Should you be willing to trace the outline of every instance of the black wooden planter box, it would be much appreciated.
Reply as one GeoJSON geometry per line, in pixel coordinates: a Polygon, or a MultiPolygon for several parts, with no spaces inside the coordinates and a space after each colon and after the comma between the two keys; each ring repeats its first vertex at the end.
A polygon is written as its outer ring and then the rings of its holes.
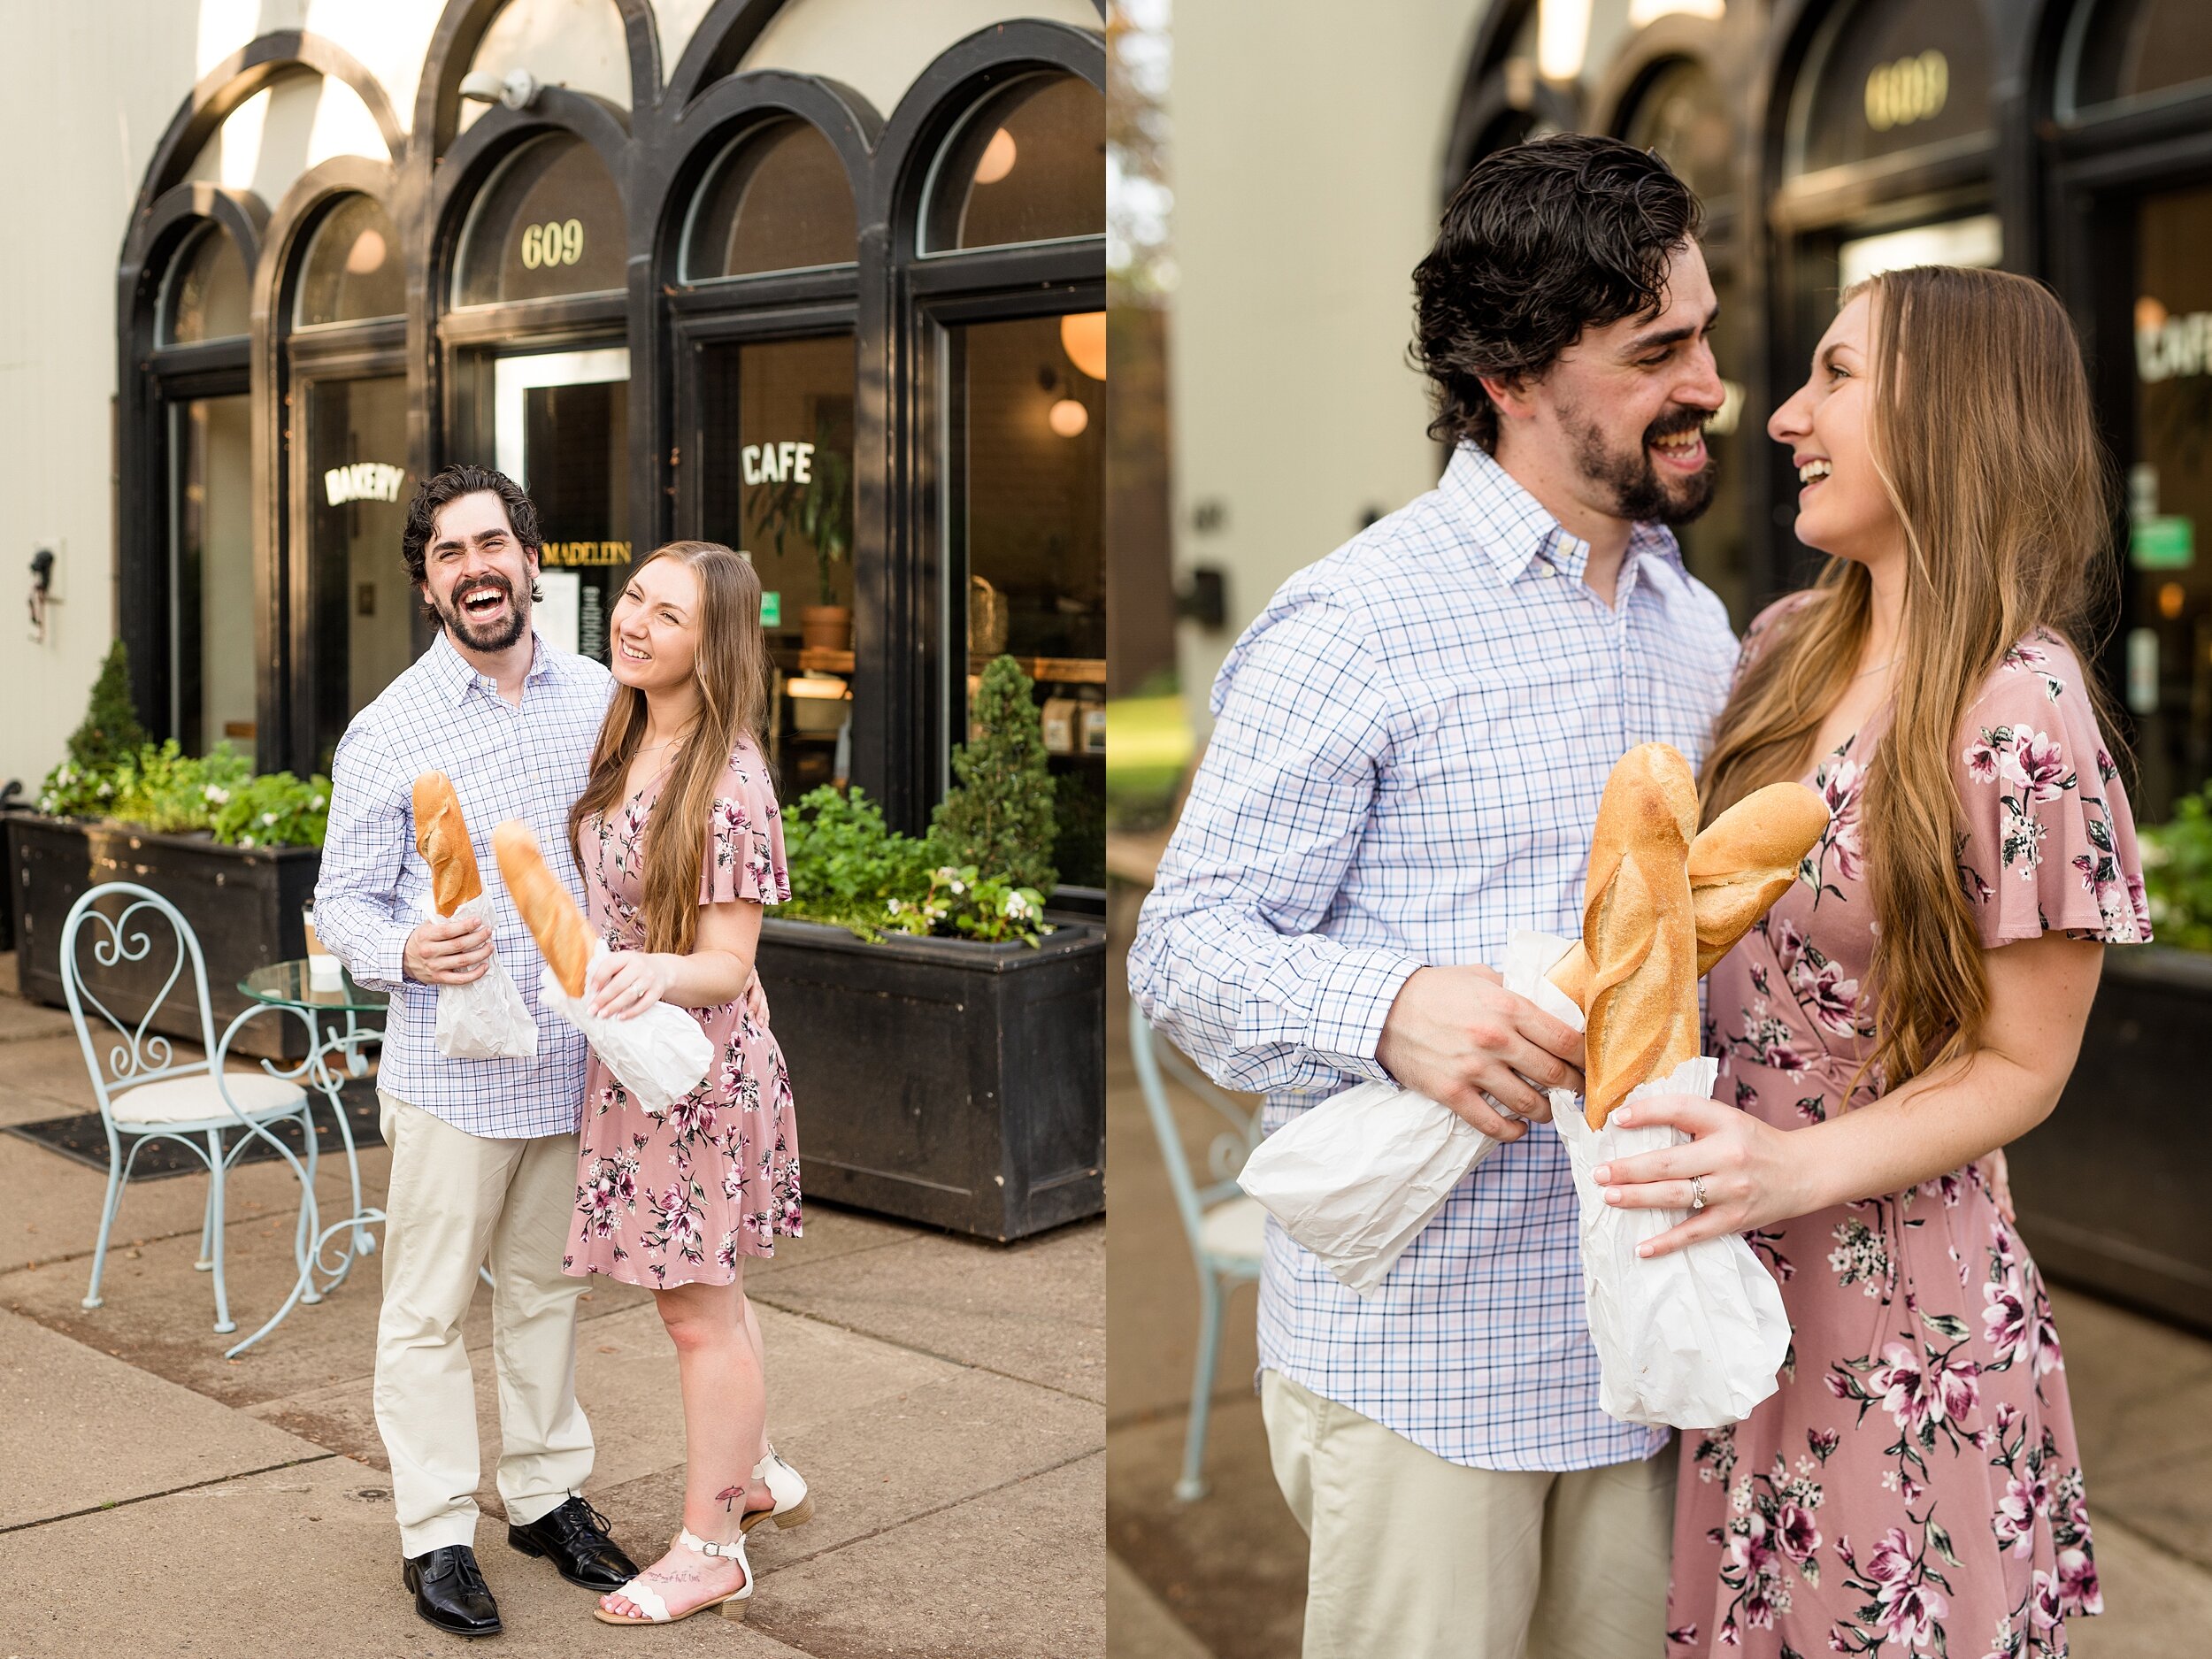
{"type": "MultiPolygon", "coordinates": [[[[57,1007],[66,1006],[59,967],[60,937],[69,910],[88,887],[110,881],[133,881],[159,894],[178,909],[196,934],[205,963],[216,1035],[249,1003],[237,983],[253,969],[305,956],[302,909],[311,901],[321,854],[314,848],[239,849],[201,836],[172,835],[12,810],[5,815],[8,885],[22,995],[57,1007]]],[[[155,917],[147,958],[104,969],[93,956],[92,941],[106,935],[96,924],[79,938],[78,965],[85,986],[118,1016],[134,1022],[142,1018],[175,959],[174,933],[155,917]]],[[[243,1027],[234,1046],[242,1053],[290,1061],[305,1055],[305,1027],[298,1018],[272,1014],[243,1027]]],[[[188,964],[149,1029],[199,1041],[196,1002],[188,964]]],[[[101,1026],[96,1012],[87,1008],[96,1037],[101,1026]]]]}
{"type": "Polygon", "coordinates": [[[764,922],[758,962],[795,1087],[803,1179],[807,1194],[987,1239],[1005,1241],[1103,1211],[1105,931],[1097,926],[1064,926],[1036,947],[924,938],[867,943],[838,928],[772,919],[764,922]]]}
{"type": "Polygon", "coordinates": [[[2204,1194],[2207,1173],[2212,1171],[2212,956],[2152,945],[2109,949],[2074,1075],[2053,1115],[2008,1152],[2022,1233],[2049,1276],[2212,1333],[2212,1205],[2204,1194]]]}

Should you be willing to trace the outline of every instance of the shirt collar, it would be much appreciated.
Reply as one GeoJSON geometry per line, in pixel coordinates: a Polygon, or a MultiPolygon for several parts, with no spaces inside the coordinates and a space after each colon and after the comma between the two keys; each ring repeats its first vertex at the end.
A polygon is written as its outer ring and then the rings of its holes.
{"type": "MultiPolygon", "coordinates": [[[[1565,531],[1542,505],[1479,446],[1465,442],[1455,450],[1439,489],[1473,532],[1476,543],[1509,583],[1521,577],[1539,557],[1570,580],[1580,581],[1590,552],[1587,542],[1565,531]]],[[[1681,553],[1672,532],[1661,524],[1640,521],[1632,525],[1623,566],[1624,578],[1640,558],[1649,554],[1681,565],[1681,553]]]]}
{"type": "MultiPolygon", "coordinates": [[[[496,684],[472,667],[453,644],[446,628],[441,626],[427,654],[431,672],[452,703],[458,704],[472,687],[480,686],[491,695],[497,695],[496,684]]],[[[532,628],[533,660],[526,677],[526,686],[544,680],[555,672],[555,655],[539,633],[532,628]]]]}

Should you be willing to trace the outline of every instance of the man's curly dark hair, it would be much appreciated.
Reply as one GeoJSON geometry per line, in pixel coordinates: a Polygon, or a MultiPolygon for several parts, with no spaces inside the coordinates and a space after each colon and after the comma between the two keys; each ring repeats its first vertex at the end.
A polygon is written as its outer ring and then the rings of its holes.
{"type": "MultiPolygon", "coordinates": [[[[490,493],[500,497],[515,539],[527,553],[541,553],[542,539],[534,504],[522,488],[500,471],[471,464],[450,465],[420,484],[409,504],[402,540],[402,552],[410,580],[421,596],[426,611],[434,618],[426,587],[426,550],[434,535],[437,515],[449,503],[472,494],[490,493]]],[[[532,586],[533,601],[543,599],[534,581],[532,586]]]]}
{"type": "Polygon", "coordinates": [[[1469,173],[1443,213],[1437,242],[1416,270],[1417,326],[1412,355],[1432,381],[1438,412],[1427,430],[1437,439],[1495,449],[1499,418],[1480,379],[1540,377],[1585,330],[1661,310],[1671,255],[1701,228],[1701,211],[1695,196],[1659,157],[1612,138],[1560,134],[1512,146],[1487,157],[1469,173]]]}

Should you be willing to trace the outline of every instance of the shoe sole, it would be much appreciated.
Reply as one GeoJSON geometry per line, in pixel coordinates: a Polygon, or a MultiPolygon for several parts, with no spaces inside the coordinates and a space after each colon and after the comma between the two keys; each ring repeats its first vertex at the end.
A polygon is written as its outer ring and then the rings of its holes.
{"type": "Polygon", "coordinates": [[[749,1605],[749,1595],[733,1594],[729,1596],[704,1601],[681,1613],[664,1619],[633,1618],[610,1614],[596,1605],[592,1610],[594,1617],[603,1623],[618,1626],[672,1624],[710,1609],[718,1609],[724,1618],[733,1623],[744,1623],[749,1605]]]}
{"type": "Polygon", "coordinates": [[[560,1578],[571,1585],[603,1594],[618,1591],[627,1579],[611,1585],[600,1584],[580,1578],[572,1574],[544,1549],[525,1540],[519,1540],[511,1535],[508,1539],[509,1547],[527,1557],[549,1560],[560,1578]]]}
{"type": "Polygon", "coordinates": [[[810,1492],[789,1510],[780,1513],[772,1510],[757,1511],[746,1516],[741,1523],[741,1533],[748,1534],[761,1524],[772,1520],[779,1530],[790,1530],[809,1522],[814,1516],[814,1502],[810,1492]]]}

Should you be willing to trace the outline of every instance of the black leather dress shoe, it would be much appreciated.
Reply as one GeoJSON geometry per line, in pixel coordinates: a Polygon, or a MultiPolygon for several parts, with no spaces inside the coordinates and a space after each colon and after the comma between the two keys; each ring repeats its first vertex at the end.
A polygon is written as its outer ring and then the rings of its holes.
{"type": "Polygon", "coordinates": [[[563,1578],[579,1586],[603,1593],[617,1590],[639,1574],[640,1569],[609,1536],[611,1522],[579,1494],[526,1526],[510,1525],[507,1540],[512,1548],[527,1555],[549,1557],[563,1578]]]}
{"type": "Polygon", "coordinates": [[[485,1582],[471,1546],[447,1546],[403,1561],[403,1584],[414,1594],[416,1610],[421,1617],[439,1628],[469,1639],[497,1634],[503,1629],[496,1604],[485,1582]]]}

